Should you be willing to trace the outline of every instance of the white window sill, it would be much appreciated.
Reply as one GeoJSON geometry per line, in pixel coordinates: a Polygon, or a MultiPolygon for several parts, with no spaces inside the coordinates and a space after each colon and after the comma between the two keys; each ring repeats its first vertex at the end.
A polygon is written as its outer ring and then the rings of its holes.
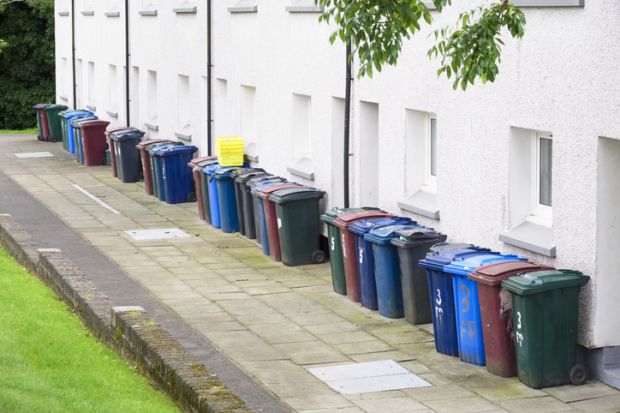
{"type": "Polygon", "coordinates": [[[503,232],[499,237],[499,241],[543,255],[550,257],[556,257],[556,248],[553,239],[553,229],[550,227],[527,220],[513,229],[503,232]]]}
{"type": "Polygon", "coordinates": [[[68,102],[68,97],[62,95],[58,97],[60,98],[59,99],[63,101],[68,102]]]}
{"type": "Polygon", "coordinates": [[[104,13],[105,16],[109,18],[113,18],[120,17],[120,12],[118,11],[108,11],[104,13]]]}
{"type": "Polygon", "coordinates": [[[440,212],[437,205],[437,197],[435,193],[421,189],[405,200],[398,202],[399,208],[405,211],[411,212],[422,216],[436,220],[440,220],[440,212]]]}
{"type": "Polygon", "coordinates": [[[512,0],[513,4],[519,7],[557,7],[584,7],[584,0],[512,0]]]}
{"type": "Polygon", "coordinates": [[[174,13],[179,14],[196,14],[197,12],[197,6],[194,1],[187,1],[183,3],[182,3],[179,7],[173,8],[174,13]]]}
{"type": "Polygon", "coordinates": [[[81,14],[84,16],[94,16],[94,10],[85,10],[81,11],[81,14]]]}
{"type": "Polygon", "coordinates": [[[143,10],[139,10],[139,12],[138,12],[140,16],[148,17],[152,17],[157,16],[158,12],[157,13],[157,9],[145,9],[143,10]]]}
{"type": "Polygon", "coordinates": [[[70,14],[71,13],[67,10],[63,10],[58,12],[58,16],[63,17],[68,17],[70,14]]]}
{"type": "Polygon", "coordinates": [[[287,166],[287,171],[293,175],[307,180],[314,181],[315,178],[314,173],[314,169],[313,164],[311,158],[305,157],[298,161],[292,166],[287,166]]]}
{"type": "Polygon", "coordinates": [[[248,161],[254,163],[258,163],[259,161],[259,157],[257,153],[257,147],[256,143],[252,142],[245,145],[244,152],[245,152],[244,156],[247,162],[248,161]]]}
{"type": "Polygon", "coordinates": [[[92,105],[86,105],[86,109],[90,110],[88,111],[96,112],[96,106],[92,105]]]}
{"type": "Polygon", "coordinates": [[[145,127],[150,130],[155,131],[159,131],[159,126],[157,122],[157,120],[152,120],[148,122],[146,122],[144,123],[145,127]]]}
{"type": "Polygon", "coordinates": [[[323,6],[316,6],[313,0],[291,0],[289,6],[285,6],[285,10],[290,13],[322,13],[324,9],[323,6]]]}
{"type": "Polygon", "coordinates": [[[257,13],[258,9],[257,4],[257,0],[240,0],[234,5],[228,8],[228,13],[257,13]]]}
{"type": "Polygon", "coordinates": [[[111,117],[111,118],[118,119],[118,112],[116,111],[106,111],[107,115],[111,117]]]}
{"type": "Polygon", "coordinates": [[[192,142],[192,135],[190,131],[189,125],[187,125],[179,131],[175,132],[174,134],[176,138],[182,141],[190,143],[192,142]]]}

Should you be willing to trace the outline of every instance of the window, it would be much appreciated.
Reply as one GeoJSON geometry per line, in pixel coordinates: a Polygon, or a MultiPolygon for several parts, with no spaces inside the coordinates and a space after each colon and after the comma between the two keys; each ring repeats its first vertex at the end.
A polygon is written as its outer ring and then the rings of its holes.
{"type": "Polygon", "coordinates": [[[61,59],[61,83],[60,92],[61,96],[66,98],[69,86],[69,76],[70,72],[68,66],[68,59],[64,57],[62,58],[61,59]]]}
{"type": "Polygon", "coordinates": [[[149,129],[154,131],[158,130],[158,116],[157,75],[157,71],[147,70],[147,115],[148,119],[145,123],[145,126],[149,129]]]}
{"type": "Polygon", "coordinates": [[[552,173],[553,169],[553,142],[551,133],[511,127],[510,145],[509,176],[508,229],[501,233],[499,239],[503,242],[547,256],[554,257],[555,253],[552,225],[553,185],[552,173]]]}
{"type": "Polygon", "coordinates": [[[96,94],[95,89],[95,66],[94,62],[88,62],[88,97],[87,106],[89,110],[96,111],[96,105],[95,98],[96,94]]]}
{"type": "Polygon", "coordinates": [[[367,206],[373,206],[378,204],[379,180],[378,157],[379,145],[379,103],[360,101],[359,124],[359,165],[361,166],[359,176],[359,185],[360,189],[359,200],[359,204],[367,206]]]}
{"type": "Polygon", "coordinates": [[[178,125],[179,129],[184,129],[190,126],[190,122],[189,81],[189,77],[185,75],[178,75],[177,95],[178,125]]]}
{"type": "Polygon", "coordinates": [[[290,166],[286,169],[293,175],[309,180],[314,180],[314,170],[312,162],[311,149],[311,97],[306,95],[298,94],[292,94],[292,110],[291,135],[293,143],[293,149],[292,154],[294,165],[290,166]]]}
{"type": "Polygon", "coordinates": [[[241,136],[244,140],[246,153],[251,161],[258,162],[256,123],[256,107],[255,103],[256,97],[256,88],[252,86],[242,85],[240,92],[240,126],[241,136]]]}
{"type": "Polygon", "coordinates": [[[130,95],[131,103],[131,117],[133,121],[132,123],[139,124],[141,116],[140,109],[140,68],[137,66],[133,66],[131,74],[131,97],[130,95]]]}
{"type": "Polygon", "coordinates": [[[108,110],[107,112],[109,116],[114,117],[118,117],[117,107],[118,109],[118,88],[117,65],[109,65],[108,80],[108,110]]]}
{"type": "Polygon", "coordinates": [[[438,138],[438,124],[437,117],[434,113],[407,109],[405,113],[405,199],[397,203],[399,207],[403,210],[434,219],[439,219],[439,212],[436,199],[438,168],[437,146],[438,138]]]}
{"type": "Polygon", "coordinates": [[[75,74],[75,78],[76,98],[77,102],[75,102],[76,107],[79,108],[84,106],[83,101],[83,63],[82,59],[77,59],[76,66],[75,74]]]}

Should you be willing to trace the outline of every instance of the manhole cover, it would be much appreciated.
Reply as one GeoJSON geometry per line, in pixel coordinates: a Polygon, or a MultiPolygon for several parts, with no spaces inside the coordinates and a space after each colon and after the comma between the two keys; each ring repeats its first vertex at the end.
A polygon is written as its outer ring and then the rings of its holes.
{"type": "Polygon", "coordinates": [[[152,240],[156,240],[178,238],[187,238],[191,236],[178,228],[165,228],[163,229],[154,229],[134,230],[124,231],[135,240],[141,241],[152,240]]]}
{"type": "Polygon", "coordinates": [[[16,153],[14,154],[16,158],[36,158],[49,157],[53,157],[54,155],[49,152],[27,152],[25,153],[16,153]]]}
{"type": "Polygon", "coordinates": [[[309,372],[324,382],[330,387],[342,394],[353,394],[423,387],[428,387],[432,385],[392,360],[384,360],[380,361],[314,368],[309,368],[309,372]]]}

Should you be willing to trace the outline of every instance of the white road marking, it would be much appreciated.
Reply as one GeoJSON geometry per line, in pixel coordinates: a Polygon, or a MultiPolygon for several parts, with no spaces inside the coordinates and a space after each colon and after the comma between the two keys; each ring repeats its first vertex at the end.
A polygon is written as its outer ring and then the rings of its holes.
{"type": "Polygon", "coordinates": [[[115,214],[121,215],[120,214],[120,212],[109,205],[97,197],[76,184],[71,185],[79,191],[85,195],[89,198],[98,203],[99,205],[115,214]]]}
{"type": "Polygon", "coordinates": [[[16,153],[14,154],[16,158],[21,158],[19,159],[28,158],[36,158],[49,157],[53,157],[54,155],[49,152],[28,152],[24,153],[16,153]]]}

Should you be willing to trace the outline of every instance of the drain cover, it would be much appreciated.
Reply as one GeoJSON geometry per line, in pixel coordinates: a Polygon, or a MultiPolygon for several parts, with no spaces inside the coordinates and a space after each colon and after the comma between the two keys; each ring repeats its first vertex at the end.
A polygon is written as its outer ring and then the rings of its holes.
{"type": "Polygon", "coordinates": [[[409,371],[392,360],[384,360],[380,361],[314,368],[309,368],[309,372],[324,382],[330,387],[342,394],[354,394],[423,387],[428,387],[432,385],[409,371]]]}
{"type": "Polygon", "coordinates": [[[135,240],[141,241],[154,240],[168,239],[177,238],[187,238],[191,236],[186,233],[178,228],[166,228],[162,229],[154,229],[134,230],[124,231],[135,240]]]}
{"type": "Polygon", "coordinates": [[[16,158],[35,158],[50,157],[54,157],[52,156],[54,155],[49,152],[28,152],[24,153],[16,153],[14,154],[16,158]]]}

